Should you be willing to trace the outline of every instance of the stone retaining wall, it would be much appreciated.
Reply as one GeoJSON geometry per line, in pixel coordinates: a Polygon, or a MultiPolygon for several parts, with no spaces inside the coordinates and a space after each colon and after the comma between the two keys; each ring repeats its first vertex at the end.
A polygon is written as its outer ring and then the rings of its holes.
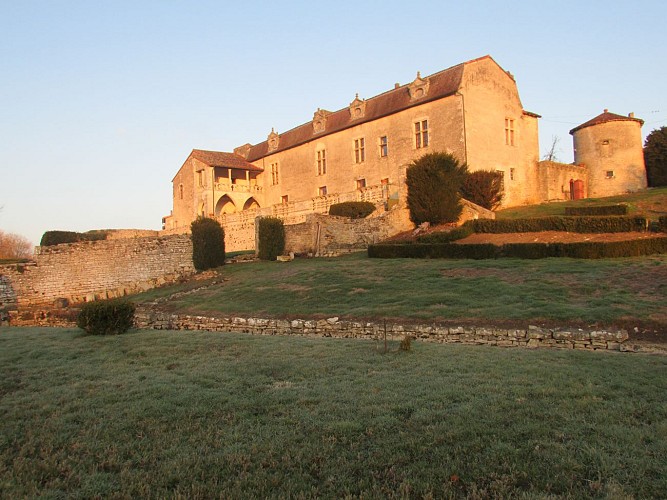
{"type": "Polygon", "coordinates": [[[452,327],[423,324],[386,323],[343,321],[336,317],[318,320],[295,320],[235,317],[214,318],[201,316],[179,315],[162,312],[146,306],[140,306],[135,317],[137,327],[148,329],[194,330],[247,333],[265,335],[291,335],[321,337],[382,339],[386,330],[388,338],[401,338],[411,336],[420,341],[482,345],[538,347],[547,347],[569,349],[626,351],[634,350],[633,346],[626,343],[629,337],[626,330],[549,329],[531,326],[526,329],[511,329],[476,327],[452,327]]]}

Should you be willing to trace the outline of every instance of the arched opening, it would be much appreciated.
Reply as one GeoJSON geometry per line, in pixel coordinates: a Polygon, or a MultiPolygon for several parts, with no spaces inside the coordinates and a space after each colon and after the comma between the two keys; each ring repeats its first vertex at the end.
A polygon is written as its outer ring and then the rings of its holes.
{"type": "Polygon", "coordinates": [[[260,204],[256,201],[254,197],[250,197],[245,203],[243,207],[243,210],[247,210],[256,209],[260,208],[260,204]]]}
{"type": "Polygon", "coordinates": [[[229,196],[225,195],[220,198],[216,204],[215,211],[216,216],[229,213],[235,213],[237,210],[236,206],[229,196]]]}

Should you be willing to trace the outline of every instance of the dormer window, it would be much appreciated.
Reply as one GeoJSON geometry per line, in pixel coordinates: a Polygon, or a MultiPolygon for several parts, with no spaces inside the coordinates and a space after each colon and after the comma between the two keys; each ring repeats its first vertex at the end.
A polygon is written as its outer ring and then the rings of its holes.
{"type": "Polygon", "coordinates": [[[349,106],[350,118],[351,120],[355,120],[364,117],[365,113],[366,102],[360,99],[357,93],[355,99],[351,102],[349,106]]]}
{"type": "Polygon", "coordinates": [[[425,79],[421,78],[420,72],[417,72],[417,77],[413,82],[408,85],[408,89],[410,96],[410,100],[416,100],[427,96],[430,84],[430,82],[428,78],[425,79]]]}
{"type": "Polygon", "coordinates": [[[268,151],[270,152],[274,151],[278,148],[279,144],[279,135],[275,132],[273,128],[272,128],[271,132],[268,136],[267,140],[268,144],[268,151]]]}
{"type": "Polygon", "coordinates": [[[326,127],[326,123],[328,112],[325,110],[319,109],[314,113],[313,120],[313,133],[315,134],[320,133],[325,131],[326,127]]]}

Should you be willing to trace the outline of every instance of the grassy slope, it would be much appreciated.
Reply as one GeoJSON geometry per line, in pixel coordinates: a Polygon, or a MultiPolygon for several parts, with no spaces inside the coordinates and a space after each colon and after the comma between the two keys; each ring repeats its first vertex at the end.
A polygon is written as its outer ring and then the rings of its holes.
{"type": "MultiPolygon", "coordinates": [[[[653,326],[663,328],[667,325],[667,255],[640,258],[589,260],[559,259],[526,260],[508,259],[488,261],[455,260],[369,259],[362,253],[331,259],[298,259],[290,263],[260,262],[225,266],[220,271],[226,280],[222,284],[170,301],[168,307],[176,311],[205,315],[217,313],[281,317],[403,318],[424,321],[455,321],[475,324],[536,321],[591,325],[653,326]]],[[[176,290],[172,288],[152,291],[138,296],[137,300],[148,300],[176,290]]]]}
{"type": "Polygon", "coordinates": [[[596,206],[623,203],[627,203],[629,215],[644,215],[651,220],[657,220],[660,215],[667,215],[667,187],[653,188],[640,192],[604,198],[592,198],[574,201],[546,203],[544,204],[510,208],[496,212],[497,218],[510,218],[508,219],[564,215],[564,207],[571,206],[596,206]]]}
{"type": "Polygon", "coordinates": [[[73,330],[3,329],[0,335],[0,495],[4,497],[158,497],[180,495],[191,498],[266,496],[339,497],[358,494],[368,497],[412,496],[540,497],[545,495],[659,498],[667,489],[667,357],[416,344],[412,352],[380,354],[372,342],[323,339],[258,337],[202,332],[138,332],[116,337],[85,337],[73,330]]]}

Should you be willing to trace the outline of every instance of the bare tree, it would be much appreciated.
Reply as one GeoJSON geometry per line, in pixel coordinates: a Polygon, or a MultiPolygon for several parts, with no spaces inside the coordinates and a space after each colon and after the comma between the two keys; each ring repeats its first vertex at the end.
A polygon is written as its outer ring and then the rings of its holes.
{"type": "Polygon", "coordinates": [[[20,235],[11,233],[5,233],[0,230],[0,258],[5,259],[15,259],[28,258],[32,256],[32,243],[26,238],[20,235]]]}
{"type": "Polygon", "coordinates": [[[559,137],[554,135],[552,138],[552,142],[550,147],[545,154],[542,159],[546,161],[551,161],[555,162],[559,161],[557,154],[559,150],[558,145],[560,141],[559,137]]]}

